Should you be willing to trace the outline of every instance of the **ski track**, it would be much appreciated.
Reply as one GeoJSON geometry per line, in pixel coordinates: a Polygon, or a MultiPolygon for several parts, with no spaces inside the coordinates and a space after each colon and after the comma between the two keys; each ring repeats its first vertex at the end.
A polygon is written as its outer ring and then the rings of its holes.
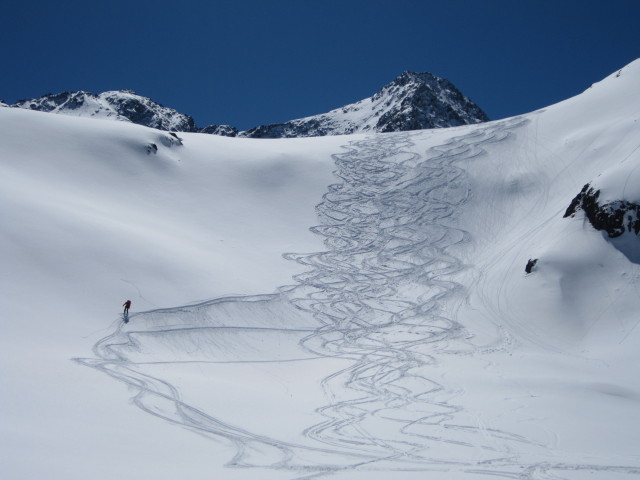
{"type": "MultiPolygon", "coordinates": [[[[317,209],[322,223],[311,230],[324,238],[326,251],[307,254],[288,254],[284,257],[309,267],[308,271],[295,277],[296,284],[271,295],[229,297],[179,308],[159,309],[130,316],[133,321],[94,344],[94,359],[74,359],[79,363],[97,369],[134,388],[133,403],[146,412],[214,439],[227,439],[237,446],[237,453],[227,466],[291,470],[293,478],[316,478],[348,470],[423,471],[456,471],[474,476],[537,480],[562,479],[562,471],[640,475],[638,467],[526,463],[519,451],[544,451],[546,446],[515,434],[478,424],[465,424],[458,420],[463,409],[454,402],[464,389],[439,382],[434,372],[441,361],[439,353],[470,355],[475,351],[466,341],[465,328],[443,313],[443,300],[464,299],[465,289],[450,278],[466,267],[451,251],[469,240],[469,234],[456,226],[456,214],[471,194],[465,172],[456,163],[484,154],[483,145],[504,140],[528,120],[518,118],[490,124],[430,149],[423,156],[412,150],[414,133],[379,135],[352,142],[334,157],[340,182],[329,187],[317,209]],[[302,361],[309,358],[338,357],[350,360],[350,366],[326,377],[321,383],[328,403],[316,410],[325,420],[304,430],[305,445],[255,434],[182,401],[177,386],[141,371],[144,365],[164,362],[138,362],[127,353],[141,350],[140,336],[174,335],[233,328],[211,320],[231,305],[259,309],[277,302],[286,303],[320,323],[320,328],[292,328],[286,325],[252,325],[237,327],[239,334],[253,330],[290,331],[301,335],[300,345],[309,357],[263,361],[302,361]]],[[[223,360],[201,360],[207,363],[227,363],[223,360]]]]}

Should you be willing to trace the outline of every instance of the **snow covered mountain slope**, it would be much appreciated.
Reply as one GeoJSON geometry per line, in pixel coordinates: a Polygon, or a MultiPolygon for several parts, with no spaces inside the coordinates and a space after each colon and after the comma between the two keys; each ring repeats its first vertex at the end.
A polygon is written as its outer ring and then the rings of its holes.
{"type": "Polygon", "coordinates": [[[612,239],[593,228],[582,209],[563,217],[572,201],[587,182],[599,189],[602,204],[639,201],[634,177],[640,163],[640,61],[636,61],[574,98],[521,117],[478,125],[425,131],[300,139],[258,140],[181,133],[181,140],[161,131],[119,122],[95,121],[13,109],[0,109],[2,295],[0,473],[3,478],[104,479],[115,477],[273,479],[321,477],[337,479],[438,479],[517,478],[537,480],[626,479],[640,476],[640,385],[637,381],[640,266],[632,254],[639,240],[632,230],[612,239]],[[134,301],[129,324],[121,322],[117,310],[127,297],[134,301]],[[538,259],[529,275],[523,270],[529,259],[538,259]]]}
{"type": "Polygon", "coordinates": [[[327,113],[290,121],[282,124],[260,126],[241,132],[229,125],[212,125],[202,128],[197,128],[192,118],[129,91],[112,91],[94,95],[85,91],[49,94],[39,98],[17,102],[13,107],[78,116],[122,120],[166,131],[206,133],[230,137],[237,136],[253,138],[282,138],[339,135],[363,132],[389,132],[448,127],[488,121],[488,117],[478,106],[462,95],[456,87],[448,81],[428,73],[416,73],[407,71],[372,97],[327,113]]]}
{"type": "Polygon", "coordinates": [[[3,220],[0,241],[3,268],[0,279],[2,312],[1,367],[0,478],[127,478],[133,470],[163,478],[179,475],[201,479],[203,462],[210,461],[211,447],[179,432],[163,432],[150,420],[135,421],[137,413],[113,395],[113,384],[70,361],[73,356],[85,356],[93,343],[106,334],[128,296],[133,302],[132,311],[174,306],[219,295],[271,292],[303,269],[281,258],[282,250],[316,250],[322,245],[307,229],[317,220],[313,208],[333,178],[330,154],[339,149],[341,141],[319,143],[313,139],[283,143],[262,142],[192,134],[182,147],[170,134],[128,123],[85,119],[17,109],[0,110],[1,136],[0,215],[3,220]],[[149,454],[167,458],[186,451],[169,465],[145,466],[149,454]],[[155,143],[157,154],[147,147],[155,143]]]}
{"type": "Polygon", "coordinates": [[[136,124],[167,131],[191,132],[196,131],[194,120],[188,116],[161,105],[148,98],[136,94],[128,90],[102,92],[97,95],[84,91],[72,92],[65,92],[58,94],[48,94],[36,99],[18,101],[13,107],[75,116],[111,119],[131,122],[136,124]]]}
{"type": "Polygon", "coordinates": [[[316,115],[279,124],[261,126],[240,133],[239,136],[255,138],[284,138],[350,134],[364,132],[393,132],[448,127],[479,123],[488,121],[488,117],[478,106],[462,95],[452,83],[429,73],[417,73],[406,71],[401,75],[373,96],[320,115],[316,115]]]}

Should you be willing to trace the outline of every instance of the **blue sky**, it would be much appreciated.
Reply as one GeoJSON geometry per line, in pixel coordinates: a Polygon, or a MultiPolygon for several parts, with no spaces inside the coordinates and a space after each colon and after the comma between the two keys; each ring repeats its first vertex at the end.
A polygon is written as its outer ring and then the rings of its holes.
{"type": "Polygon", "coordinates": [[[55,2],[22,0],[3,4],[0,34],[0,98],[9,103],[46,94],[79,89],[95,92],[127,88],[194,117],[198,125],[229,124],[241,129],[321,113],[372,95],[405,70],[427,71],[450,80],[494,119],[525,113],[572,96],[640,56],[640,1],[634,0],[464,0],[322,0],[208,0],[92,0],[55,2]]]}

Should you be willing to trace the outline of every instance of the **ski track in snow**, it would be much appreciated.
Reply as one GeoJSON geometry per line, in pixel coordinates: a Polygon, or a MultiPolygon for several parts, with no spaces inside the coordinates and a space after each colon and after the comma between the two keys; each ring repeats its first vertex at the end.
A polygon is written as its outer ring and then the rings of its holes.
{"type": "MultiPolygon", "coordinates": [[[[334,155],[340,184],[331,185],[317,209],[322,223],[311,230],[324,238],[326,251],[308,254],[289,254],[285,256],[310,268],[295,278],[297,285],[283,288],[275,295],[228,297],[196,305],[133,314],[131,321],[94,345],[95,359],[76,359],[79,363],[100,370],[135,389],[134,403],[144,411],[214,439],[229,439],[238,449],[229,466],[290,470],[296,478],[308,478],[352,470],[417,471],[456,471],[463,474],[537,480],[562,479],[563,472],[625,475],[640,475],[640,469],[632,467],[527,462],[520,452],[543,452],[548,447],[513,433],[460,420],[463,410],[454,400],[465,392],[462,388],[444,383],[435,372],[443,354],[473,355],[464,327],[445,315],[443,301],[457,302],[467,294],[451,277],[466,267],[451,251],[469,240],[469,234],[456,226],[456,214],[469,197],[469,181],[457,163],[484,154],[484,144],[502,141],[528,120],[518,118],[489,124],[430,149],[423,155],[413,152],[412,133],[377,135],[350,143],[342,153],[334,155]],[[235,328],[240,339],[252,332],[292,333],[308,356],[265,361],[303,361],[310,358],[337,357],[350,360],[349,366],[328,376],[321,382],[327,403],[316,410],[325,420],[304,430],[305,442],[287,441],[256,434],[182,401],[177,386],[143,372],[144,365],[163,362],[140,362],[133,353],[146,351],[145,337],[164,341],[184,335],[199,336],[235,328]],[[216,320],[231,308],[247,309],[248,315],[266,308],[277,308],[282,304],[321,323],[319,328],[293,328],[284,321],[279,327],[268,321],[233,327],[216,320]]],[[[192,362],[226,363],[212,353],[192,362]]]]}

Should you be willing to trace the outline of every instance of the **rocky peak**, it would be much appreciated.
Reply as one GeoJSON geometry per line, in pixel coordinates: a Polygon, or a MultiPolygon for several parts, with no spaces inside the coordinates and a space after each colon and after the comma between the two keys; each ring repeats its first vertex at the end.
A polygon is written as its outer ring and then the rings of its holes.
{"type": "Polygon", "coordinates": [[[222,136],[233,137],[237,136],[239,132],[236,128],[228,125],[209,125],[209,126],[202,128],[197,131],[200,133],[204,133],[222,136]]]}
{"type": "Polygon", "coordinates": [[[418,73],[410,71],[405,71],[392,82],[384,86],[381,91],[374,95],[373,98],[382,95],[386,92],[401,89],[405,87],[415,88],[421,85],[437,86],[439,82],[441,83],[445,82],[450,86],[454,88],[452,84],[446,80],[438,77],[428,72],[418,73]]]}
{"type": "Polygon", "coordinates": [[[406,71],[374,96],[372,101],[384,99],[385,104],[390,106],[389,110],[382,115],[377,125],[377,131],[386,132],[402,130],[412,130],[426,128],[438,128],[485,122],[489,120],[486,114],[476,105],[463,95],[452,83],[447,80],[428,73],[418,73],[406,71]]]}
{"type": "Polygon", "coordinates": [[[69,114],[77,116],[93,116],[106,117],[117,116],[117,113],[107,105],[102,105],[98,98],[90,92],[82,91],[64,92],[56,94],[46,94],[41,97],[36,99],[22,100],[18,101],[13,107],[47,112],[69,114]]]}
{"type": "Polygon", "coordinates": [[[488,117],[478,106],[462,95],[452,83],[429,73],[418,73],[406,71],[371,97],[326,113],[282,123],[258,127],[238,134],[242,136],[257,138],[299,137],[347,134],[370,131],[377,132],[391,132],[457,126],[488,121],[488,117]]]}
{"type": "Polygon", "coordinates": [[[484,122],[489,119],[481,109],[458,91],[456,87],[447,80],[428,73],[405,71],[373,96],[326,113],[289,121],[284,123],[261,126],[242,132],[228,125],[213,125],[200,129],[195,124],[193,118],[128,90],[107,91],[97,95],[84,91],[48,94],[36,99],[18,101],[13,107],[79,116],[105,118],[130,122],[166,131],[207,133],[226,136],[238,136],[256,138],[274,138],[337,135],[365,132],[389,132],[448,127],[484,122]]]}
{"type": "Polygon", "coordinates": [[[115,110],[120,115],[126,118],[133,123],[143,125],[161,130],[169,131],[192,132],[196,131],[195,123],[192,117],[181,113],[175,110],[164,106],[146,97],[141,96],[130,90],[120,90],[118,91],[110,91],[99,94],[98,98],[115,110]]]}
{"type": "Polygon", "coordinates": [[[162,130],[191,132],[196,130],[195,123],[191,117],[161,105],[148,98],[136,94],[132,90],[107,91],[98,95],[86,91],[66,92],[55,94],[48,94],[36,99],[18,101],[13,107],[55,113],[86,117],[107,118],[135,123],[162,130]]]}

